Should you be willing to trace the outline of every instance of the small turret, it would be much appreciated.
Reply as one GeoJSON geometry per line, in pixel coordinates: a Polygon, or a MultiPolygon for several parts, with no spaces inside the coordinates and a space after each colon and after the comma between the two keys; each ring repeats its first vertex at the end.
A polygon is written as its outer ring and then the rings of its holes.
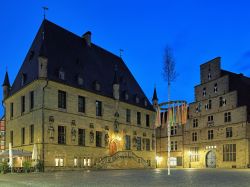
{"type": "Polygon", "coordinates": [[[153,104],[153,108],[154,106],[155,110],[158,104],[158,99],[156,89],[156,88],[155,86],[152,100],[153,104]]]}
{"type": "Polygon", "coordinates": [[[39,78],[47,78],[47,69],[48,61],[47,52],[45,46],[44,42],[45,44],[44,40],[43,42],[40,49],[38,58],[39,78]]]}
{"type": "Polygon", "coordinates": [[[5,100],[9,95],[10,93],[10,85],[8,73],[6,70],[5,78],[2,86],[3,88],[3,96],[5,100]]]}
{"type": "Polygon", "coordinates": [[[117,74],[117,69],[116,67],[115,72],[113,83],[113,95],[114,99],[119,100],[120,92],[120,87],[117,74]]]}

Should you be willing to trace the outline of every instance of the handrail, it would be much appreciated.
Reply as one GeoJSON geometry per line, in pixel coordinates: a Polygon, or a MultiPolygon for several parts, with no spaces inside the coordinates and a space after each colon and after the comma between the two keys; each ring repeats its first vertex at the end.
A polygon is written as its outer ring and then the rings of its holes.
{"type": "Polygon", "coordinates": [[[131,158],[137,162],[137,163],[142,164],[145,166],[143,167],[148,167],[148,163],[141,157],[140,157],[133,152],[131,151],[119,151],[114,154],[110,156],[106,156],[101,159],[97,164],[100,166],[104,165],[108,163],[112,163],[118,159],[123,158],[131,158]]]}

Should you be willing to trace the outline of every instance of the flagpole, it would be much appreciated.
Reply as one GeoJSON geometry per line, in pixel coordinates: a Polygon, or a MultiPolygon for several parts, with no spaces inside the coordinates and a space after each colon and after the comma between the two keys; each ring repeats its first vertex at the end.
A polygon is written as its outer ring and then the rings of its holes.
{"type": "MultiPolygon", "coordinates": [[[[170,175],[170,122],[171,124],[170,119],[168,116],[168,128],[167,126],[168,132],[168,175],[170,175]]],[[[170,79],[168,79],[168,112],[170,115],[169,109],[170,111],[170,79]]]]}

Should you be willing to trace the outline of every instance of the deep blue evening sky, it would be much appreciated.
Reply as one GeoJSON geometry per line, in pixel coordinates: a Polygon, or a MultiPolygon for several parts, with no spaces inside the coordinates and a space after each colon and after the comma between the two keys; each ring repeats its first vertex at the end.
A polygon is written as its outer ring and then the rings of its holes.
{"type": "MultiPolygon", "coordinates": [[[[199,65],[209,60],[218,56],[222,56],[222,68],[232,71],[250,76],[250,2],[238,0],[236,1],[216,0],[202,1],[198,0],[182,1],[174,0],[150,1],[144,0],[138,1],[120,0],[93,1],[95,0],[78,0],[80,1],[68,0],[38,1],[32,0],[20,1],[7,0],[9,1],[1,1],[0,48],[0,69],[1,81],[3,81],[6,67],[7,65],[11,83],[12,83],[43,19],[43,13],[41,7],[45,5],[49,7],[47,14],[47,19],[80,36],[88,30],[92,31],[92,41],[96,44],[118,55],[120,48],[124,49],[123,59],[139,83],[146,94],[151,99],[154,86],[156,83],[159,99],[162,101],[167,99],[167,85],[162,76],[162,72],[163,52],[166,45],[170,45],[173,49],[179,75],[177,79],[173,84],[171,98],[174,99],[184,99],[190,102],[194,100],[194,86],[199,83],[199,65]]],[[[1,108],[0,114],[4,113],[1,108]]],[[[0,96],[2,99],[2,91],[0,96]]]]}

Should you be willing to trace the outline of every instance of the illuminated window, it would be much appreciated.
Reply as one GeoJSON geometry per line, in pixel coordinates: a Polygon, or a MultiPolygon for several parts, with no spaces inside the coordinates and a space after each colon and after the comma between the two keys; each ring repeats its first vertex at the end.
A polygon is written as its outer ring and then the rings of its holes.
{"type": "Polygon", "coordinates": [[[62,158],[55,158],[55,166],[57,167],[61,166],[60,167],[64,166],[64,159],[62,158]]]}
{"type": "Polygon", "coordinates": [[[190,156],[190,162],[198,162],[199,160],[199,147],[190,147],[190,154],[189,152],[190,156]]]}
{"type": "Polygon", "coordinates": [[[87,161],[87,166],[91,166],[91,159],[89,157],[87,161]]]}
{"type": "Polygon", "coordinates": [[[84,166],[87,166],[87,158],[84,158],[84,166]]]}
{"type": "Polygon", "coordinates": [[[76,158],[74,158],[74,167],[77,167],[78,161],[78,159],[76,158]]]}

